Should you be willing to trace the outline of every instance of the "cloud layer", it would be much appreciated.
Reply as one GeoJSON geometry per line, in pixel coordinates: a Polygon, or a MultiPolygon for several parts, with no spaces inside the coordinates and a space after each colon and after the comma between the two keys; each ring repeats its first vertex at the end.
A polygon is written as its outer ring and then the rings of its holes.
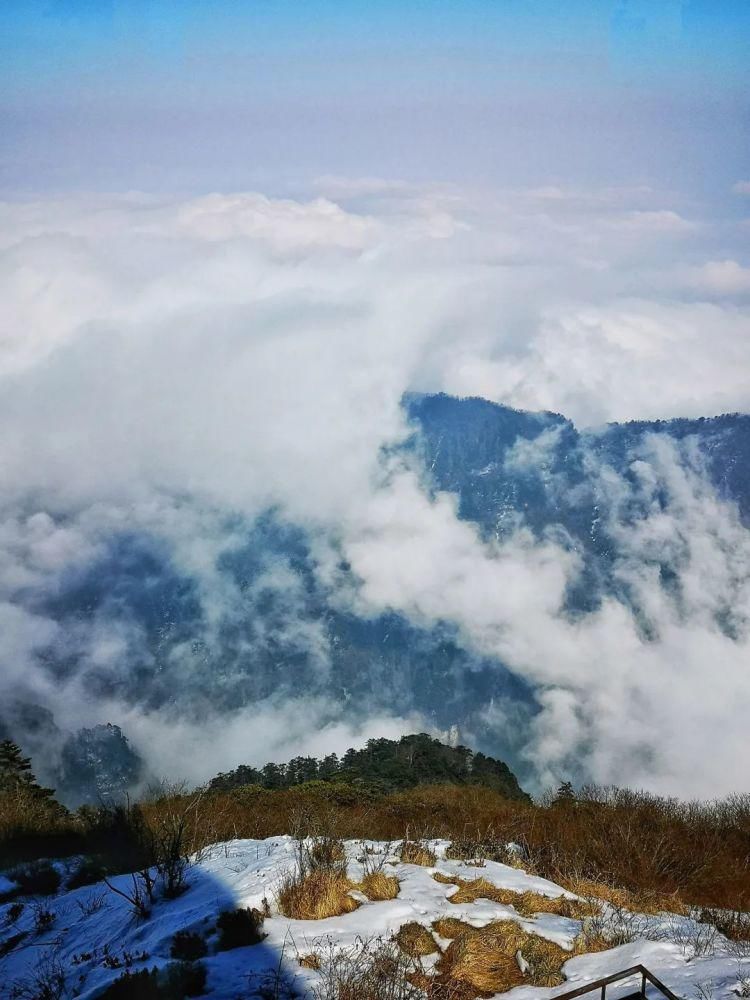
{"type": "MultiPolygon", "coordinates": [[[[245,612],[247,599],[279,601],[282,642],[307,651],[314,671],[326,673],[328,656],[322,626],[302,610],[305,597],[293,567],[280,558],[267,564],[248,597],[222,572],[223,560],[244,544],[247,524],[271,508],[314,540],[315,574],[338,604],[368,614],[394,608],[421,624],[454,622],[467,645],[501,660],[533,686],[542,709],[524,741],[540,780],[553,780],[586,750],[589,777],[702,795],[738,787],[750,693],[747,667],[750,545],[734,510],[717,499],[690,453],[655,440],[625,479],[594,465],[589,471],[609,497],[610,528],[620,536],[618,572],[639,614],[613,598],[578,622],[564,614],[564,591],[579,569],[575,555],[556,539],[536,540],[522,527],[505,543],[489,545],[458,518],[450,496],[428,497],[416,470],[383,458],[408,432],[399,400],[409,388],[475,394],[522,408],[558,410],[582,424],[750,409],[750,320],[742,225],[707,222],[697,207],[644,188],[585,193],[554,188],[486,193],[378,181],[326,178],[310,201],[272,200],[257,194],[213,195],[181,203],[136,196],[5,203],[0,209],[3,332],[0,353],[0,595],[2,692],[54,703],[62,724],[119,721],[143,749],[160,736],[163,767],[176,773],[192,745],[212,749],[192,778],[256,755],[340,747],[352,739],[424,725],[399,706],[364,729],[343,702],[264,695],[227,721],[206,703],[203,723],[124,702],[113,679],[148,657],[138,620],[116,614],[116,599],[70,634],[48,610],[52,596],[103,556],[113,537],[129,533],[154,539],[192,586],[201,611],[201,636],[186,635],[178,671],[214,670],[210,651],[245,612]],[[39,653],[55,643],[80,667],[53,677],[39,653]],[[679,579],[679,598],[665,593],[652,567],[656,547],[679,579]],[[93,703],[84,698],[92,672],[113,682],[93,703]],[[623,514],[634,494],[647,513],[634,527],[623,514]],[[340,560],[348,562],[358,586],[340,577],[340,560]]],[[[503,724],[487,706],[487,730],[503,724]]]]}

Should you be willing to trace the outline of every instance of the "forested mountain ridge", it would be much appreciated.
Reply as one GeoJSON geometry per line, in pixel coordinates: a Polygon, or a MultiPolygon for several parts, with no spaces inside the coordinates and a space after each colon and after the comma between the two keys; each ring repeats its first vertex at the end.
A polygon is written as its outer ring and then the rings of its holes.
{"type": "Polygon", "coordinates": [[[383,738],[369,740],[363,749],[349,749],[342,755],[331,754],[320,760],[312,757],[297,757],[284,764],[269,763],[259,769],[243,764],[229,772],[220,774],[209,783],[210,789],[223,791],[246,785],[256,785],[269,789],[289,788],[312,781],[355,783],[383,793],[430,784],[480,785],[497,791],[511,799],[528,799],[511,770],[505,763],[463,746],[449,746],[425,734],[412,734],[395,741],[383,738]]]}

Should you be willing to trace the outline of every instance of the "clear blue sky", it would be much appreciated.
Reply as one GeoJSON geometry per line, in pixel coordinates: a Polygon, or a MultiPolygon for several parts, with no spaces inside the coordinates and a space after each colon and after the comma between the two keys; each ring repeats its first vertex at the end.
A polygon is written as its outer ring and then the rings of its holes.
{"type": "Polygon", "coordinates": [[[509,183],[632,181],[692,188],[723,187],[748,173],[750,46],[750,0],[351,0],[4,0],[0,8],[0,110],[1,114],[0,185],[3,191],[135,188],[178,191],[254,187],[280,191],[326,173],[509,183]]]}

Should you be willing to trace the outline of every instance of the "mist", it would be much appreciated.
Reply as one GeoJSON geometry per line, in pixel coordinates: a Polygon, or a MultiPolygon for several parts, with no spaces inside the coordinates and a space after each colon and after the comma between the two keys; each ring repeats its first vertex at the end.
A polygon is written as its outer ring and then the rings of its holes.
{"type": "MultiPolygon", "coordinates": [[[[317,596],[345,616],[402,615],[417,631],[444,627],[469,656],[496,663],[499,690],[507,673],[532,692],[535,711],[520,717],[500,694],[479,705],[466,734],[490,748],[511,742],[537,788],[568,774],[688,796],[739,791],[750,697],[750,535],[734,503],[718,494],[692,445],[652,434],[619,472],[586,447],[582,458],[616,546],[614,587],[592,609],[573,615],[565,597],[582,572],[582,559],[561,532],[534,533],[520,516],[512,531],[492,539],[458,516],[455,496],[431,489],[428,471],[403,447],[413,432],[401,402],[408,391],[478,396],[524,410],[558,411],[584,428],[622,421],[750,411],[750,270],[743,255],[746,222],[709,220],[695,201],[648,187],[479,190],[447,185],[327,177],[301,201],[240,192],[175,201],[147,195],[79,196],[2,204],[0,256],[4,330],[0,358],[0,697],[48,706],[61,728],[116,721],[155,774],[200,782],[238,763],[341,750],[373,736],[436,730],[436,722],[405,698],[394,673],[388,710],[333,683],[330,636],[317,596]],[[169,628],[169,646],[156,671],[148,615],[174,591],[189,611],[169,628]],[[93,581],[104,596],[89,615],[61,615],[62,594],[87,592],[93,581]],[[272,687],[253,678],[253,662],[287,664],[272,687]],[[251,551],[253,575],[241,580],[231,567],[251,551]],[[250,623],[250,608],[272,609],[250,623]],[[670,567],[669,587],[656,565],[670,567]]],[[[516,447],[507,463],[543,469],[545,437],[516,447]]]]}

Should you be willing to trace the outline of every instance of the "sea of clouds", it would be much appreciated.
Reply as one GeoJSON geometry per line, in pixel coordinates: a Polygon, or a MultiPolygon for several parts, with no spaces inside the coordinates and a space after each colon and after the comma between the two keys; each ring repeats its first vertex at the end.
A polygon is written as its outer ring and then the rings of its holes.
{"type": "MultiPolygon", "coordinates": [[[[373,735],[393,735],[429,726],[404,705],[365,721],[327,696],[271,697],[228,713],[203,705],[200,718],[91,694],[90,672],[118,674],[139,662],[140,623],[97,614],[72,630],[39,609],[39,595],[55,595],[71,572],[98,559],[112,535],[126,531],[159,539],[177,568],[197,583],[207,650],[243,605],[220,560],[244,542],[245,525],[270,508],[312,538],[318,577],[336,604],[368,616],[392,609],[423,625],[453,621],[466,645],[496,657],[532,685],[541,708],[522,741],[540,785],[564,775],[573,760],[584,759],[587,777],[685,795],[714,795],[743,788],[750,699],[750,535],[733,506],[717,498],[691,449],[654,437],[636,457],[628,479],[603,466],[588,469],[608,497],[608,527],[619,539],[616,571],[634,597],[630,605],[609,596],[597,611],[572,619],[564,610],[566,587],[581,569],[575,553],[552,538],[536,539],[522,526],[505,542],[488,543],[457,517],[454,497],[428,494],[418,469],[388,451],[409,433],[399,401],[408,389],[476,395],[524,409],[555,409],[585,427],[630,419],[750,412],[750,269],[742,256],[749,223],[706,219],[698,205],[645,187],[584,192],[556,189],[468,192],[453,187],[324,178],[309,199],[279,200],[252,193],[169,200],[132,194],[6,202],[0,206],[0,427],[0,699],[26,698],[51,707],[62,727],[119,721],[140,752],[165,775],[202,780],[239,762],[337,750],[373,735]],[[666,593],[657,574],[655,554],[675,572],[680,588],[666,593]],[[634,496],[648,513],[633,526],[625,513],[634,496]],[[51,670],[46,653],[51,647],[73,668],[51,670]]],[[[287,564],[269,565],[263,582],[287,601],[286,633],[327,670],[322,630],[295,611],[298,582],[287,564]]],[[[484,710],[485,736],[508,725],[501,706],[484,710]]],[[[514,461],[537,461],[526,449],[514,461]]]]}

